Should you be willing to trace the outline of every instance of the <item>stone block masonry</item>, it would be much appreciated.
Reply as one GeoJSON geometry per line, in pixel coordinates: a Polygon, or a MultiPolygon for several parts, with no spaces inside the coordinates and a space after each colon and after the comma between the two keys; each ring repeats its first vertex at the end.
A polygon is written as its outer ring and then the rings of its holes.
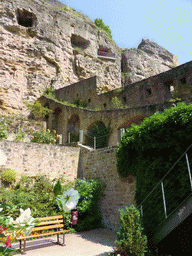
{"type": "Polygon", "coordinates": [[[4,141],[0,141],[0,147],[2,151],[6,154],[7,158],[7,162],[5,168],[10,168],[15,170],[18,178],[22,175],[31,176],[33,177],[39,174],[44,175],[50,176],[52,173],[56,173],[58,178],[64,171],[66,180],[73,181],[77,178],[77,174],[79,158],[79,153],[80,149],[75,147],[71,147],[59,146],[43,144],[31,143],[19,142],[3,140],[4,141]]]}
{"type": "Polygon", "coordinates": [[[131,175],[127,178],[120,178],[118,174],[117,168],[116,147],[113,147],[96,150],[91,150],[81,147],[79,169],[79,171],[84,179],[93,179],[98,178],[106,184],[106,187],[103,195],[100,200],[100,208],[102,213],[104,224],[109,228],[118,228],[119,224],[119,209],[132,204],[136,204],[134,199],[136,182],[135,177],[131,176],[131,175]]]}

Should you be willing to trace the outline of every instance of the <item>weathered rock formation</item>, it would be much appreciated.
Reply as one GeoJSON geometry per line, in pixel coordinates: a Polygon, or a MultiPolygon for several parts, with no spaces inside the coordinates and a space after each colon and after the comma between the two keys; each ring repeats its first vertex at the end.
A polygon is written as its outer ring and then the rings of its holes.
{"type": "Polygon", "coordinates": [[[121,74],[120,70],[121,56],[120,49],[112,42],[104,31],[100,31],[93,22],[86,16],[56,1],[50,0],[35,0],[31,1],[25,0],[8,0],[4,1],[0,0],[0,106],[1,112],[10,111],[14,112],[24,111],[25,107],[23,100],[32,102],[43,93],[44,89],[51,86],[56,89],[60,88],[83,79],[96,75],[99,77],[99,82],[98,91],[105,87],[110,90],[121,86],[121,74]]]}
{"type": "MultiPolygon", "coordinates": [[[[51,87],[54,89],[58,89],[81,80],[87,78],[97,75],[98,79],[98,92],[115,89],[121,87],[121,50],[109,37],[106,32],[98,29],[94,23],[86,16],[55,0],[0,0],[0,113],[26,113],[26,107],[23,101],[34,102],[38,97],[42,95],[45,88],[51,87]]],[[[156,44],[148,41],[143,40],[138,49],[124,49],[122,59],[122,71],[126,74],[125,79],[126,83],[131,83],[169,69],[177,62],[174,56],[156,44]]]]}
{"type": "Polygon", "coordinates": [[[179,65],[176,57],[165,49],[154,42],[148,40],[142,39],[142,41],[139,45],[137,49],[136,48],[130,49],[124,49],[122,56],[122,70],[123,80],[125,85],[140,81],[141,80],[160,73],[168,70],[179,65]]]}

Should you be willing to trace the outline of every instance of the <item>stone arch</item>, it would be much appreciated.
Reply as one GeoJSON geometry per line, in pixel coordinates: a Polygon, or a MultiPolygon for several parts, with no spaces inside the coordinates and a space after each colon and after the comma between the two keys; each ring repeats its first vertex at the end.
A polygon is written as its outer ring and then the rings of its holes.
{"type": "Polygon", "coordinates": [[[16,16],[18,24],[25,27],[32,27],[36,26],[37,22],[37,18],[35,14],[34,13],[29,11],[25,9],[20,9],[18,8],[16,12],[16,16]]]}
{"type": "Polygon", "coordinates": [[[94,147],[94,136],[96,139],[96,148],[100,148],[107,147],[108,145],[109,132],[108,129],[105,124],[101,121],[97,120],[88,127],[86,136],[85,137],[85,141],[86,145],[91,146],[89,147],[94,147]]]}
{"type": "Polygon", "coordinates": [[[131,127],[132,124],[136,124],[137,125],[141,124],[144,118],[149,116],[149,114],[146,114],[142,113],[144,114],[139,114],[129,118],[122,123],[118,128],[119,134],[119,139],[121,139],[122,133],[125,130],[122,130],[130,127],[131,127]]]}
{"type": "Polygon", "coordinates": [[[54,130],[58,133],[56,134],[60,134],[62,132],[61,129],[59,120],[60,120],[61,115],[62,111],[60,107],[58,107],[54,109],[52,119],[52,130],[54,130]]]}
{"type": "MultiPolygon", "coordinates": [[[[73,114],[68,121],[67,126],[67,132],[70,133],[70,142],[75,142],[79,141],[79,137],[80,123],[80,119],[78,115],[77,114],[73,114]]],[[[68,140],[69,142],[69,139],[68,140]]]]}
{"type": "MultiPolygon", "coordinates": [[[[48,123],[49,119],[49,114],[48,114],[46,115],[45,116],[44,120],[46,123],[46,129],[49,129],[48,125],[49,121],[48,123]]],[[[49,104],[47,101],[44,105],[44,107],[50,109],[49,104]]]]}

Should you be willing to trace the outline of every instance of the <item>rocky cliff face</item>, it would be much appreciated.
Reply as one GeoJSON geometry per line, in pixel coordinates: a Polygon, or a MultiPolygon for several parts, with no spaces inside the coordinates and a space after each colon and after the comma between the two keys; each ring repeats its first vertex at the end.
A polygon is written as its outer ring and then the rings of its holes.
{"type": "Polygon", "coordinates": [[[123,81],[125,85],[140,81],[141,80],[157,74],[168,70],[179,65],[176,57],[165,49],[154,42],[148,40],[148,39],[144,40],[139,44],[138,48],[128,49],[123,49],[122,60],[122,69],[123,81]]]}
{"type": "Polygon", "coordinates": [[[120,73],[121,59],[120,49],[112,42],[104,31],[100,31],[88,17],[54,0],[35,0],[31,1],[27,0],[0,0],[0,108],[1,112],[16,112],[25,110],[24,100],[32,102],[43,93],[44,89],[51,86],[57,89],[91,76],[98,75],[99,79],[98,92],[104,88],[113,89],[121,86],[121,77],[120,73]]]}
{"type": "Polygon", "coordinates": [[[33,102],[40,96],[46,88],[51,87],[54,89],[58,89],[86,78],[97,75],[98,77],[98,92],[102,92],[102,90],[110,90],[121,87],[121,68],[125,77],[125,83],[131,83],[161,72],[169,69],[178,62],[174,56],[156,44],[145,40],[144,39],[137,49],[124,49],[122,57],[120,48],[111,40],[105,32],[98,29],[93,22],[86,16],[66,6],[55,0],[0,0],[0,113],[27,113],[25,105],[23,101],[33,102]]]}

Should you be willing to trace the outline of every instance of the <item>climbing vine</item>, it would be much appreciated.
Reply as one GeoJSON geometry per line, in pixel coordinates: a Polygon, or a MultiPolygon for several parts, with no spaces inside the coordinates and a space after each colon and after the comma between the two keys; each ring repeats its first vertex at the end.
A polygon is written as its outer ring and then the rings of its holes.
{"type": "MultiPolygon", "coordinates": [[[[138,206],[149,193],[159,182],[183,153],[192,144],[192,105],[187,105],[184,103],[180,103],[176,106],[166,110],[162,113],[157,112],[151,116],[144,119],[140,125],[133,125],[127,129],[121,141],[117,151],[117,163],[118,171],[121,176],[126,177],[130,174],[132,174],[137,177],[135,196],[138,206]]],[[[173,198],[170,198],[168,202],[173,202],[170,206],[170,212],[176,206],[173,204],[180,202],[182,200],[182,195],[186,196],[188,192],[189,182],[187,175],[187,167],[185,157],[178,163],[177,170],[177,176],[172,173],[173,177],[169,181],[169,186],[166,192],[168,195],[171,189],[174,191],[173,198]]],[[[150,202],[155,203],[158,199],[163,208],[161,189],[161,186],[158,186],[159,194],[150,202]]],[[[147,219],[154,215],[155,210],[152,203],[147,210],[152,213],[147,215],[147,219]]],[[[191,159],[191,152],[189,156],[191,159]]]]}

